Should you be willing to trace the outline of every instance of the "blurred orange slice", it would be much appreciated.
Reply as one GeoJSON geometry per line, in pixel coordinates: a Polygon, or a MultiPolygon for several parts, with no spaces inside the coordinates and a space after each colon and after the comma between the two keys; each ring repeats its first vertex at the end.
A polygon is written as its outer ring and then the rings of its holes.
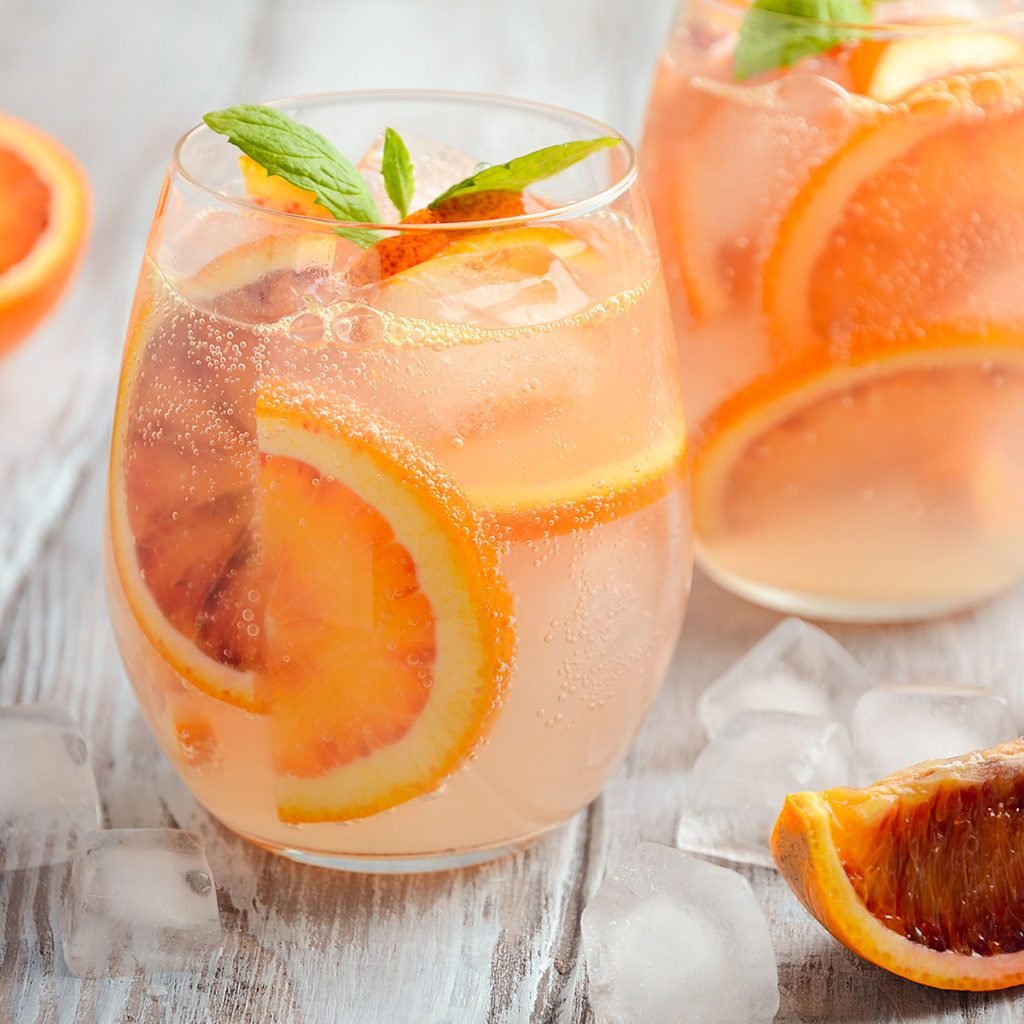
{"type": "Polygon", "coordinates": [[[851,50],[848,65],[855,91],[884,102],[898,101],[914,88],[931,80],[948,77],[953,74],[998,68],[1020,63],[1024,53],[1024,45],[1013,36],[991,32],[965,32],[960,25],[955,32],[928,32],[929,27],[942,26],[942,21],[918,24],[919,32],[888,39],[866,39],[858,42],[851,50]]]}
{"type": "Polygon", "coordinates": [[[84,171],[60,144],[36,128],[0,112],[0,352],[8,350],[24,338],[56,304],[82,253],[89,219],[90,203],[84,171]]]}
{"type": "MultiPolygon", "coordinates": [[[[761,379],[724,402],[701,426],[693,460],[695,520],[703,537],[761,528],[807,514],[807,494],[854,492],[892,474],[906,476],[906,464],[916,465],[919,488],[963,488],[963,480],[978,480],[979,467],[971,465],[972,443],[954,433],[939,445],[934,436],[935,417],[927,411],[942,408],[953,422],[969,421],[991,373],[998,372],[1003,380],[997,395],[1011,406],[1024,392],[1024,330],[987,332],[943,325],[888,338],[854,337],[847,360],[839,363],[824,346],[809,350],[779,374],[761,379]],[[899,452],[892,450],[893,423],[903,414],[899,452]],[[854,423],[849,419],[856,404],[869,411],[854,423]],[[830,456],[825,458],[818,438],[830,438],[830,456]]],[[[989,518],[999,510],[981,490],[976,496],[979,514],[989,518]]],[[[992,492],[1006,494],[1005,486],[992,492]]]]}
{"type": "Polygon", "coordinates": [[[894,108],[884,108],[853,133],[846,145],[815,170],[786,213],[765,266],[763,298],[775,359],[783,362],[822,342],[844,349],[856,335],[881,338],[935,322],[968,321],[994,327],[1024,321],[1024,302],[1015,273],[1006,273],[1019,262],[1024,231],[1024,67],[954,77],[922,86],[894,108]]]}

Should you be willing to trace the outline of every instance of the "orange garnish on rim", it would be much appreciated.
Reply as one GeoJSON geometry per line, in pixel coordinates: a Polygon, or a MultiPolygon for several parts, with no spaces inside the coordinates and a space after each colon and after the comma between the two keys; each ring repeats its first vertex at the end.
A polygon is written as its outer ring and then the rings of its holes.
{"type": "Polygon", "coordinates": [[[318,204],[314,193],[297,187],[278,175],[270,175],[259,163],[243,153],[238,159],[246,192],[258,205],[277,211],[328,220],[334,219],[330,211],[318,204]]]}
{"type": "Polygon", "coordinates": [[[7,115],[0,114],[0,352],[6,351],[23,339],[54,307],[81,257],[89,219],[90,203],[84,171],[61,145],[38,129],[7,115]]]}
{"type": "Polygon", "coordinates": [[[780,871],[805,907],[842,943],[862,957],[902,977],[937,988],[982,991],[1024,984],[1024,863],[1018,854],[1024,839],[1024,739],[1000,747],[914,766],[863,789],[837,789],[788,796],[772,836],[772,853],[780,871]]]}

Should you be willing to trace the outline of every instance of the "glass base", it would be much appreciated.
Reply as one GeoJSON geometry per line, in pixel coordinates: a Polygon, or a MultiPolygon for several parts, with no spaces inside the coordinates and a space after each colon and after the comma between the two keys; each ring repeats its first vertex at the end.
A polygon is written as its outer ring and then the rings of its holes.
{"type": "Polygon", "coordinates": [[[722,569],[710,562],[704,555],[699,555],[698,562],[704,574],[724,589],[750,602],[784,614],[839,623],[862,624],[888,624],[918,621],[967,610],[997,594],[999,590],[959,598],[928,601],[896,601],[832,598],[817,594],[789,590],[756,583],[722,569]]]}
{"type": "Polygon", "coordinates": [[[236,829],[231,829],[243,839],[272,853],[303,864],[340,871],[369,874],[415,874],[441,872],[474,866],[524,851],[559,826],[552,827],[509,843],[460,851],[443,851],[419,855],[369,855],[335,854],[272,844],[236,829]]]}

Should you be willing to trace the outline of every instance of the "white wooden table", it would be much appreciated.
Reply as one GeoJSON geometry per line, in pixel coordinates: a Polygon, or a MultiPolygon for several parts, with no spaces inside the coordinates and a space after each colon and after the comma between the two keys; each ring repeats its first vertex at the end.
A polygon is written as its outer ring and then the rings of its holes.
{"type": "MultiPolygon", "coordinates": [[[[655,52],[671,12],[669,0],[308,0],[133,0],[0,0],[0,107],[55,132],[82,158],[96,187],[96,226],[87,262],[68,301],[27,346],[0,365],[0,702],[57,701],[73,708],[91,740],[108,822],[113,826],[181,825],[205,836],[229,938],[205,972],[170,987],[129,980],[82,982],[66,975],[54,930],[59,871],[19,872],[0,878],[0,1024],[273,1022],[279,1024],[457,1024],[591,1021],[579,943],[578,914],[606,875],[639,840],[672,841],[680,779],[698,747],[694,704],[699,689],[777,619],[697,580],[680,650],[665,688],[627,763],[597,802],[565,828],[525,855],[461,873],[417,878],[349,877],[290,864],[242,843],[202,813],[158,752],[125,682],[106,618],[99,569],[102,485],[119,350],[152,206],[171,144],[202,112],[234,102],[327,89],[384,86],[435,86],[508,92],[560,103],[604,118],[637,134],[655,52]]],[[[746,870],[771,920],[784,996],[779,1022],[1007,1022],[1024,1020],[1024,996],[942,994],[911,985],[860,962],[809,920],[774,873],[746,870]]],[[[970,614],[918,627],[835,630],[871,671],[891,681],[922,679],[1005,683],[1024,671],[1024,590],[970,614]]]]}

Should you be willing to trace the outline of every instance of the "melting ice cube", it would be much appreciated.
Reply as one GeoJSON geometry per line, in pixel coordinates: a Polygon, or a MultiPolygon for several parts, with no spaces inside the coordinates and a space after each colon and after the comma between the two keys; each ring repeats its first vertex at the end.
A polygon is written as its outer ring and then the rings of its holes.
{"type": "Polygon", "coordinates": [[[124,829],[93,832],[84,838],[75,857],[63,918],[64,957],[71,972],[83,978],[201,968],[223,941],[215,887],[200,838],[192,832],[156,828],[152,829],[124,829]]]}
{"type": "Polygon", "coordinates": [[[67,860],[80,836],[100,827],[99,798],[85,740],[72,716],[63,708],[39,704],[0,707],[0,870],[35,867],[67,860]]]}
{"type": "Polygon", "coordinates": [[[772,866],[768,839],[787,794],[853,784],[854,776],[851,739],[846,726],[833,720],[803,714],[752,710],[735,714],[699,755],[688,780],[684,812],[676,839],[681,848],[726,859],[772,866]]]}
{"type": "Polygon", "coordinates": [[[775,710],[807,714],[848,722],[857,701],[874,684],[866,672],[845,649],[827,633],[798,619],[785,620],[768,633],[708,687],[699,701],[699,715],[709,737],[714,737],[733,716],[745,710],[775,710]]]}
{"type": "Polygon", "coordinates": [[[985,689],[917,685],[879,687],[868,692],[857,703],[853,718],[853,739],[862,784],[869,784],[903,768],[927,760],[950,757],[1008,742],[1018,735],[1005,698],[985,689]]]}
{"type": "Polygon", "coordinates": [[[766,921],[748,882],[737,873],[663,846],[643,844],[614,872],[584,910],[581,926],[592,1004],[599,1021],[616,1024],[769,1024],[779,1008],[777,968],[766,921]]]}

